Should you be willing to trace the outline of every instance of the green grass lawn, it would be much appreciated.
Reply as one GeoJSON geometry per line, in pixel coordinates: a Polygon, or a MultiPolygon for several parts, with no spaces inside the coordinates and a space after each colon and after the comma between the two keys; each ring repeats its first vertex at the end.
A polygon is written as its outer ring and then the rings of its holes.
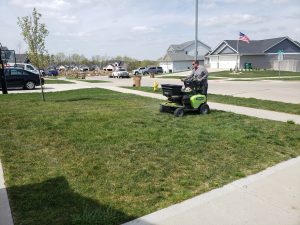
{"type": "Polygon", "coordinates": [[[45,84],[74,84],[74,82],[72,82],[64,80],[52,79],[54,80],[50,79],[45,79],[45,84]]]}
{"type": "MultiPolygon", "coordinates": [[[[289,72],[283,71],[281,72],[281,76],[279,79],[278,71],[245,71],[240,74],[232,74],[232,72],[228,71],[223,71],[219,72],[213,72],[209,73],[209,75],[208,79],[211,80],[216,80],[226,78],[238,78],[233,81],[247,81],[268,80],[276,80],[299,81],[300,79],[300,73],[298,72],[289,72]],[[260,79],[256,79],[252,80],[251,78],[262,78],[260,79]],[[250,78],[248,79],[237,79],[239,78],[250,78]],[[288,76],[293,76],[291,77],[286,77],[288,76]],[[272,77],[276,77],[277,78],[272,78],[272,77]]],[[[185,77],[183,76],[179,76],[173,75],[175,76],[164,76],[158,77],[156,78],[171,79],[180,79],[185,77]]]]}
{"type": "Polygon", "coordinates": [[[272,78],[263,78],[253,79],[249,78],[243,79],[239,78],[235,79],[231,79],[230,81],[256,81],[267,80],[282,81],[300,81],[300,77],[296,76],[292,77],[288,77],[272,78]]]}
{"type": "Polygon", "coordinates": [[[64,76],[60,75],[56,76],[45,76],[46,80],[47,78],[50,79],[57,79],[64,78],[64,76]]]}
{"type": "MultiPolygon", "coordinates": [[[[228,71],[223,71],[219,72],[213,72],[209,73],[209,76],[212,77],[217,77],[236,78],[251,78],[268,77],[278,77],[278,71],[245,71],[240,74],[232,74],[232,72],[228,71]]],[[[282,71],[281,74],[282,77],[287,76],[300,76],[300,73],[298,72],[290,72],[282,71]]]]}
{"type": "Polygon", "coordinates": [[[205,116],[190,114],[182,118],[177,118],[170,114],[158,112],[159,100],[98,89],[89,89],[54,93],[48,93],[46,102],[40,101],[40,94],[0,95],[0,103],[5,106],[0,112],[0,157],[3,163],[6,182],[15,225],[66,224],[87,225],[102,224],[106,225],[122,223],[221,186],[240,178],[260,171],[277,163],[300,155],[300,125],[263,120],[235,114],[217,111],[205,116]]]}
{"type": "MultiPolygon", "coordinates": [[[[256,99],[254,98],[246,98],[236,97],[224,95],[209,94],[208,97],[208,102],[213,102],[243,106],[254,108],[269,110],[274,111],[283,112],[292,114],[296,114],[300,115],[300,104],[285,103],[273,101],[256,99]]],[[[162,93],[161,89],[160,89],[156,92],[154,92],[152,87],[124,87],[127,88],[137,90],[154,93],[162,93]]]]}

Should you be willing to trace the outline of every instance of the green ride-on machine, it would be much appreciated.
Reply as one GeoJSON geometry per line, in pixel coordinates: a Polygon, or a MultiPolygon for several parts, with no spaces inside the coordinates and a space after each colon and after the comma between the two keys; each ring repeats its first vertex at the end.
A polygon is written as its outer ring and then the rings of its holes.
{"type": "Polygon", "coordinates": [[[188,80],[184,80],[184,84],[185,88],[183,90],[181,85],[165,84],[161,85],[162,87],[163,95],[167,97],[168,101],[160,104],[160,112],[169,112],[173,113],[177,117],[181,117],[187,112],[199,112],[199,114],[208,114],[210,111],[209,105],[207,103],[207,96],[202,94],[201,93],[201,86],[198,81],[188,80]]]}

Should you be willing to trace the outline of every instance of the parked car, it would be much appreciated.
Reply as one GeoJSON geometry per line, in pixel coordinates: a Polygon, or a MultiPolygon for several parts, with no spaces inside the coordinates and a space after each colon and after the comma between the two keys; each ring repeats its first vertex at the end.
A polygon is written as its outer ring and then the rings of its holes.
{"type": "Polygon", "coordinates": [[[85,66],[83,66],[79,68],[81,72],[84,72],[89,71],[89,67],[85,66]]]}
{"type": "Polygon", "coordinates": [[[112,73],[112,77],[115,78],[115,77],[120,78],[128,78],[130,77],[128,71],[125,69],[119,69],[119,70],[112,73]]]}
{"type": "Polygon", "coordinates": [[[145,67],[140,67],[132,71],[133,76],[134,75],[143,74],[143,71],[147,68],[145,67]]]}
{"type": "Polygon", "coordinates": [[[54,68],[48,68],[47,70],[46,68],[45,75],[50,76],[58,76],[59,73],[58,70],[57,70],[54,68]]]}
{"type": "MultiPolygon", "coordinates": [[[[9,67],[11,68],[5,68],[4,71],[7,87],[20,87],[26,89],[31,90],[35,89],[36,86],[40,86],[41,85],[39,75],[36,74],[32,72],[25,70],[21,68],[13,67],[9,67]]],[[[41,78],[42,84],[44,84],[44,80],[45,79],[41,78]]],[[[1,82],[0,84],[0,89],[1,87],[1,82]]]]}
{"type": "Polygon", "coordinates": [[[19,63],[13,64],[15,63],[10,63],[9,62],[8,67],[16,67],[21,68],[25,70],[29,71],[36,74],[39,74],[39,70],[32,65],[33,64],[23,63],[19,63]]]}
{"type": "Polygon", "coordinates": [[[144,70],[143,71],[143,75],[150,74],[156,74],[163,73],[163,68],[161,67],[148,67],[144,70]]]}

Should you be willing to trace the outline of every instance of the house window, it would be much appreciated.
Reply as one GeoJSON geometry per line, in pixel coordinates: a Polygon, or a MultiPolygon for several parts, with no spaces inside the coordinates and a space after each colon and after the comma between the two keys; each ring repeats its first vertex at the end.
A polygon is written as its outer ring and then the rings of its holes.
{"type": "Polygon", "coordinates": [[[188,53],[188,51],[186,51],[186,56],[188,53]]]}

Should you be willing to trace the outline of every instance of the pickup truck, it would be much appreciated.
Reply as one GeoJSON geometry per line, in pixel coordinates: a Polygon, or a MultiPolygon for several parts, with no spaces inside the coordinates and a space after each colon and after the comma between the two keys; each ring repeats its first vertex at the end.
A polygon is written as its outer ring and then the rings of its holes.
{"type": "Polygon", "coordinates": [[[143,71],[147,68],[143,67],[140,67],[132,71],[133,76],[134,75],[143,74],[143,71]]]}
{"type": "Polygon", "coordinates": [[[120,78],[128,78],[130,77],[128,71],[127,73],[126,69],[119,69],[118,71],[114,71],[112,74],[112,77],[115,78],[115,77],[120,78]]]}

